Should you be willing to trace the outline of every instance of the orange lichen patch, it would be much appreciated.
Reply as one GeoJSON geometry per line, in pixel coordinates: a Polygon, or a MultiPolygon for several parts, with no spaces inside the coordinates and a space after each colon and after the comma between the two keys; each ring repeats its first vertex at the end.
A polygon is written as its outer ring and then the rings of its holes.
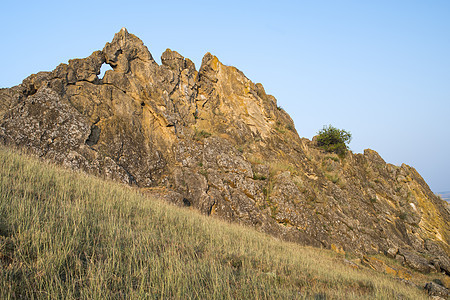
{"type": "Polygon", "coordinates": [[[419,224],[420,227],[426,229],[432,239],[440,241],[447,244],[442,235],[442,232],[450,232],[450,226],[448,222],[444,222],[439,211],[432,201],[429,200],[423,193],[413,188],[412,187],[411,191],[418,203],[418,209],[420,209],[427,212],[427,214],[423,214],[419,224]]]}
{"type": "Polygon", "coordinates": [[[405,269],[399,269],[397,272],[396,277],[398,277],[406,280],[410,280],[411,278],[412,277],[410,272],[405,269]]]}
{"type": "Polygon", "coordinates": [[[345,252],[341,246],[335,244],[331,244],[331,249],[337,253],[340,254],[345,255],[345,252]]]}
{"type": "Polygon", "coordinates": [[[384,271],[387,275],[388,274],[392,275],[397,276],[398,272],[396,269],[394,269],[387,265],[384,266],[384,271]]]}
{"type": "Polygon", "coordinates": [[[249,198],[253,200],[255,200],[254,194],[253,196],[251,193],[251,192],[245,189],[243,191],[245,195],[249,198]]]}
{"type": "Polygon", "coordinates": [[[212,207],[211,208],[210,215],[214,215],[216,213],[217,203],[214,203],[212,207]]]}
{"type": "Polygon", "coordinates": [[[446,277],[442,278],[442,280],[441,280],[445,287],[449,289],[450,289],[450,277],[448,276],[444,276],[446,277]]]}
{"type": "Polygon", "coordinates": [[[307,226],[299,226],[301,225],[295,227],[299,230],[302,231],[306,230],[307,226]]]}
{"type": "Polygon", "coordinates": [[[290,221],[290,220],[286,218],[278,219],[277,217],[276,221],[281,224],[288,227],[294,227],[294,226],[290,221]]]}
{"type": "Polygon", "coordinates": [[[364,256],[363,255],[362,264],[376,271],[407,280],[411,280],[411,273],[407,270],[403,268],[394,268],[388,265],[383,261],[374,257],[364,256]]]}
{"type": "Polygon", "coordinates": [[[216,71],[219,70],[219,67],[221,63],[220,62],[216,56],[213,56],[215,57],[211,60],[210,65],[212,69],[216,71]]]}
{"type": "Polygon", "coordinates": [[[228,141],[233,141],[229,134],[225,133],[218,133],[217,136],[223,139],[230,140],[228,141]]]}
{"type": "Polygon", "coordinates": [[[384,272],[385,270],[385,263],[379,259],[372,257],[366,256],[364,255],[362,260],[362,264],[372,269],[377,271],[384,272]]]}

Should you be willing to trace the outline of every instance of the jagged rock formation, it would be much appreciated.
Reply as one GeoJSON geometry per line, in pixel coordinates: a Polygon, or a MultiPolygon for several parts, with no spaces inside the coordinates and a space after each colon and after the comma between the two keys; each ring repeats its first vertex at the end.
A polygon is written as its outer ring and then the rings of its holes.
{"type": "Polygon", "coordinates": [[[191,206],[205,213],[251,226],[281,238],[306,244],[366,254],[383,252],[422,272],[443,271],[450,275],[450,212],[448,204],[435,196],[415,169],[406,165],[398,167],[387,163],[372,149],[360,154],[348,153],[344,158],[324,152],[311,141],[299,137],[288,114],[278,107],[274,97],[266,94],[262,85],[253,83],[236,68],[223,65],[214,55],[206,54],[198,71],[192,61],[169,49],[162,54],[162,64],[158,65],[140,39],[123,29],[103,49],[84,59],[75,59],[60,65],[53,72],[41,72],[30,76],[19,86],[0,90],[0,142],[24,148],[41,157],[78,169],[136,186],[180,205],[191,206]],[[97,77],[104,62],[114,69],[106,72],[102,79],[97,77]]]}

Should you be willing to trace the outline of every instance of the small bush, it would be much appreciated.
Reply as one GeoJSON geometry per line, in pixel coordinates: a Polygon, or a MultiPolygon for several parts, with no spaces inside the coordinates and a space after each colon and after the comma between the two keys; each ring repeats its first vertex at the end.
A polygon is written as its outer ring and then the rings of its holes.
{"type": "Polygon", "coordinates": [[[275,128],[279,133],[284,134],[286,131],[283,129],[279,127],[275,127],[275,128]]]}
{"type": "Polygon", "coordinates": [[[336,184],[340,179],[338,175],[336,174],[325,174],[326,178],[332,182],[336,184]]]}
{"type": "Polygon", "coordinates": [[[193,139],[198,141],[202,139],[210,137],[212,134],[208,132],[203,130],[199,131],[196,130],[194,135],[193,139]]]}
{"type": "Polygon", "coordinates": [[[324,126],[323,129],[318,132],[318,136],[316,137],[317,145],[323,149],[328,152],[333,152],[339,155],[344,155],[348,149],[347,145],[351,140],[351,136],[350,132],[340,129],[338,129],[330,125],[328,126],[324,126]]]}
{"type": "Polygon", "coordinates": [[[324,160],[325,159],[326,160],[327,159],[337,162],[339,162],[339,158],[338,157],[330,156],[325,156],[324,160]]]}
{"type": "Polygon", "coordinates": [[[398,216],[401,220],[405,221],[408,216],[407,213],[403,212],[402,212],[398,214],[398,216]]]}
{"type": "Polygon", "coordinates": [[[268,178],[265,176],[260,174],[256,174],[256,172],[253,176],[253,179],[256,180],[265,180],[268,178]]]}

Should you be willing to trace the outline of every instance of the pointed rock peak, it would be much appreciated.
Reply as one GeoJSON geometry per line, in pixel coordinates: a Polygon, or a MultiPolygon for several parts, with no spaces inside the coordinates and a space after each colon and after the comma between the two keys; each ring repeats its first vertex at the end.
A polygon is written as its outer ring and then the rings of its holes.
{"type": "Polygon", "coordinates": [[[202,69],[207,66],[211,68],[212,70],[217,71],[218,71],[219,67],[221,64],[218,58],[210,53],[211,52],[209,52],[205,54],[202,60],[202,64],[201,69],[202,69]]]}
{"type": "Polygon", "coordinates": [[[371,149],[365,149],[364,152],[364,156],[370,160],[378,163],[386,164],[385,162],[379,154],[375,151],[371,149]]]}
{"type": "Polygon", "coordinates": [[[116,36],[121,36],[126,38],[127,37],[130,35],[126,27],[123,27],[120,29],[121,30],[116,33],[114,38],[116,38],[116,36]]]}
{"type": "Polygon", "coordinates": [[[163,65],[167,65],[169,66],[170,62],[175,61],[184,61],[184,57],[177,52],[175,51],[170,50],[172,49],[167,48],[163,53],[161,56],[161,61],[163,65]]]}
{"type": "Polygon", "coordinates": [[[213,55],[209,52],[207,52],[204,56],[202,60],[202,62],[204,61],[208,61],[212,59],[212,58],[216,56],[213,55]]]}
{"type": "Polygon", "coordinates": [[[180,71],[184,68],[185,64],[184,63],[184,57],[177,52],[167,48],[163,53],[161,56],[161,61],[162,65],[164,65],[172,69],[180,71]]]}
{"type": "MultiPolygon", "coordinates": [[[[129,35],[130,35],[128,31],[125,27],[122,27],[114,36],[113,40],[111,43],[117,42],[121,42],[124,43],[129,39],[129,35]]],[[[139,41],[141,40],[136,37],[139,41]]],[[[141,42],[142,44],[142,41],[141,42]]]]}
{"type": "Polygon", "coordinates": [[[214,55],[209,52],[207,52],[204,56],[202,60],[202,64],[211,64],[209,63],[213,60],[217,60],[218,62],[218,58],[214,55]]]}
{"type": "Polygon", "coordinates": [[[116,33],[111,43],[106,43],[106,44],[103,50],[107,63],[116,71],[127,73],[129,70],[129,62],[135,59],[139,59],[144,62],[156,63],[155,62],[147,48],[140,39],[136,36],[132,34],[128,33],[127,29],[123,27],[118,33],[116,33]]]}
{"type": "Polygon", "coordinates": [[[167,48],[162,55],[162,57],[170,57],[172,56],[184,58],[183,56],[176,51],[174,51],[169,48],[167,48]]]}
{"type": "Polygon", "coordinates": [[[186,69],[195,70],[195,66],[193,62],[189,59],[185,59],[182,55],[175,51],[170,50],[172,49],[167,48],[161,57],[161,61],[163,65],[167,66],[172,69],[180,71],[184,69],[186,69]]]}

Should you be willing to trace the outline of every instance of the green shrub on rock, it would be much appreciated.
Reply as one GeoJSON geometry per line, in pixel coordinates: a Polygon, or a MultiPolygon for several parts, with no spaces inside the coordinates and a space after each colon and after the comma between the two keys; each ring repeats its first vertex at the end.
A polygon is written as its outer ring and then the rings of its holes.
{"type": "Polygon", "coordinates": [[[347,131],[333,127],[332,124],[328,126],[324,126],[322,130],[320,130],[315,138],[317,145],[323,149],[328,152],[333,152],[339,155],[344,155],[348,149],[347,145],[351,140],[351,133],[347,131]]]}

